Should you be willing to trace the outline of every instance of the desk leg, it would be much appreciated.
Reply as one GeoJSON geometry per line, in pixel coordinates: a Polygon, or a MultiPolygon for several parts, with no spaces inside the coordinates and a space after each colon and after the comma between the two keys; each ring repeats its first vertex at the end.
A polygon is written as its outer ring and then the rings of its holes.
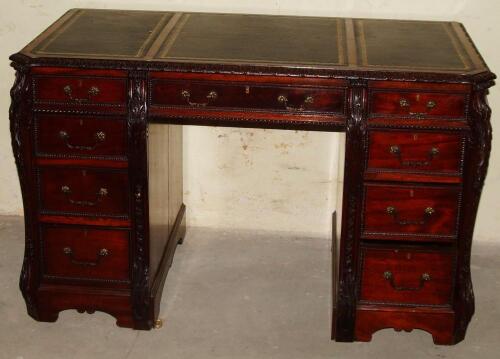
{"type": "Polygon", "coordinates": [[[28,314],[36,320],[44,320],[46,316],[48,321],[55,321],[58,313],[43,313],[38,302],[37,292],[40,285],[39,256],[40,249],[36,219],[37,215],[36,193],[34,179],[35,178],[33,164],[31,157],[33,150],[32,146],[33,142],[32,138],[33,122],[32,100],[33,96],[32,80],[29,66],[24,65],[13,62],[11,66],[16,69],[16,78],[10,93],[11,101],[9,112],[12,147],[19,178],[24,210],[25,232],[25,249],[22,269],[19,282],[19,286],[26,304],[28,314]]]}
{"type": "Polygon", "coordinates": [[[481,195],[488,167],[492,141],[491,110],[487,101],[488,88],[493,85],[493,81],[477,84],[472,93],[470,107],[470,120],[471,132],[468,137],[467,144],[468,151],[465,159],[463,201],[466,205],[462,209],[461,218],[462,218],[458,243],[458,266],[454,297],[454,309],[456,317],[453,343],[458,343],[464,339],[468,325],[475,311],[475,302],[471,276],[471,251],[474,227],[481,195]]]}

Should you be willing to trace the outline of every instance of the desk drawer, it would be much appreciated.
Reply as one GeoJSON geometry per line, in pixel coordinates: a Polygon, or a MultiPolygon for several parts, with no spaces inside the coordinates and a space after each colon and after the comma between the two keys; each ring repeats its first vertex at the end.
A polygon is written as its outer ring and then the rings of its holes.
{"type": "Polygon", "coordinates": [[[42,114],[36,116],[36,141],[37,155],[42,156],[77,156],[81,157],[100,156],[120,156],[125,157],[127,148],[127,131],[125,119],[113,117],[91,117],[64,115],[56,115],[42,114]]]}
{"type": "Polygon", "coordinates": [[[453,240],[456,235],[460,196],[460,188],[453,186],[396,185],[374,184],[365,184],[365,191],[363,221],[363,236],[368,239],[391,239],[402,240],[415,238],[420,239],[447,241],[453,240]]]}
{"type": "Polygon", "coordinates": [[[453,285],[454,261],[454,254],[450,252],[429,251],[405,249],[394,249],[362,248],[362,262],[360,300],[373,303],[409,304],[432,305],[450,305],[453,285]]]}
{"type": "Polygon", "coordinates": [[[266,110],[272,110],[284,112],[324,112],[344,114],[345,91],[341,89],[306,87],[295,87],[278,84],[274,85],[270,84],[240,83],[228,84],[206,81],[177,81],[161,79],[151,81],[151,106],[168,106],[192,108],[224,108],[266,110]]]}
{"type": "Polygon", "coordinates": [[[412,131],[371,131],[369,135],[369,145],[367,169],[376,171],[423,172],[436,173],[450,175],[457,175],[461,173],[462,162],[464,147],[463,135],[456,133],[435,133],[412,131]]]}
{"type": "Polygon", "coordinates": [[[130,278],[129,261],[129,230],[123,230],[98,229],[83,227],[78,228],[63,226],[59,227],[53,226],[43,226],[41,232],[43,257],[43,272],[45,277],[57,279],[80,279],[84,280],[129,282],[130,278]]]}
{"type": "Polygon", "coordinates": [[[385,91],[372,91],[370,98],[370,111],[372,115],[377,115],[422,116],[440,116],[452,118],[465,118],[465,110],[466,96],[463,94],[451,94],[428,92],[407,92],[385,91]]]}
{"type": "Polygon", "coordinates": [[[42,213],[50,214],[68,214],[113,217],[129,218],[129,195],[128,175],[126,171],[99,170],[95,169],[42,167],[39,171],[40,203],[42,213]]]}
{"type": "Polygon", "coordinates": [[[75,106],[100,104],[103,105],[125,105],[127,97],[126,84],[126,79],[98,77],[87,77],[81,76],[77,77],[65,76],[36,76],[33,78],[34,84],[34,98],[36,103],[59,103],[67,105],[77,105],[75,106]]]}

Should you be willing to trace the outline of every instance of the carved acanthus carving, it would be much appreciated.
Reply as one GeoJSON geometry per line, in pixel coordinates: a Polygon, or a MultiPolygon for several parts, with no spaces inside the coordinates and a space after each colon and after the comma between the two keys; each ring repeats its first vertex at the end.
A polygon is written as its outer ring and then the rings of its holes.
{"type": "Polygon", "coordinates": [[[25,225],[25,250],[22,268],[20,277],[19,286],[26,303],[28,312],[32,317],[37,318],[37,312],[35,304],[35,300],[32,292],[35,288],[36,283],[35,245],[32,230],[32,222],[31,207],[29,197],[30,186],[29,182],[31,177],[29,161],[25,161],[25,152],[29,150],[30,145],[29,140],[32,127],[32,116],[31,109],[32,103],[30,73],[30,66],[14,63],[10,65],[16,70],[15,81],[10,93],[11,99],[11,104],[9,109],[10,127],[13,153],[18,173],[23,201],[25,225]]]}
{"type": "Polygon", "coordinates": [[[345,170],[345,176],[350,179],[344,185],[344,215],[342,233],[340,259],[341,257],[338,299],[336,334],[336,341],[353,341],[356,297],[356,272],[355,267],[357,251],[357,241],[360,219],[359,202],[362,185],[364,145],[366,134],[366,117],[367,91],[365,83],[361,82],[352,83],[349,101],[350,115],[347,120],[346,129],[346,157],[352,160],[346,161],[345,170]]]}
{"type": "Polygon", "coordinates": [[[137,71],[130,73],[129,87],[128,120],[128,131],[130,150],[130,178],[133,196],[132,200],[134,235],[132,291],[133,313],[136,329],[150,329],[153,325],[152,321],[148,319],[151,303],[149,287],[149,253],[147,236],[149,225],[147,219],[147,212],[145,196],[147,195],[147,157],[146,153],[147,143],[147,73],[137,71]]]}
{"type": "Polygon", "coordinates": [[[491,149],[492,129],[490,121],[491,111],[487,101],[488,87],[492,86],[493,82],[490,81],[476,85],[471,97],[471,114],[469,121],[471,131],[468,137],[468,171],[465,191],[467,204],[463,218],[463,230],[459,244],[461,248],[459,252],[459,269],[457,281],[457,289],[460,297],[457,303],[457,310],[460,314],[457,318],[457,341],[463,339],[469,322],[475,311],[474,296],[471,277],[470,259],[475,220],[488,167],[489,158],[491,149]]]}
{"type": "Polygon", "coordinates": [[[490,152],[491,152],[492,130],[490,119],[491,115],[491,110],[488,104],[487,98],[488,90],[480,87],[477,88],[472,97],[472,109],[474,114],[470,124],[472,131],[472,135],[470,138],[470,142],[472,153],[475,157],[475,169],[474,184],[473,186],[477,195],[481,194],[488,167],[490,152]]]}

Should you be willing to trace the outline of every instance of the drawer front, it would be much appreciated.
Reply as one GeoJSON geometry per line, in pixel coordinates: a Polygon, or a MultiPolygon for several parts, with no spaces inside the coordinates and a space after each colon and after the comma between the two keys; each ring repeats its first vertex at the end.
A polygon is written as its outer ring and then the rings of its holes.
{"type": "Polygon", "coordinates": [[[399,249],[362,248],[360,301],[397,304],[450,305],[453,286],[455,256],[452,252],[423,251],[399,249]]]}
{"type": "Polygon", "coordinates": [[[126,87],[126,79],[118,79],[95,77],[79,77],[57,76],[50,77],[40,76],[34,76],[34,96],[35,102],[44,103],[58,103],[72,105],[87,105],[94,104],[117,105],[125,105],[127,96],[126,87]]]}
{"type": "Polygon", "coordinates": [[[129,257],[129,230],[111,230],[105,229],[63,227],[43,226],[41,230],[41,237],[43,245],[43,269],[44,277],[60,279],[67,279],[98,280],[125,282],[130,282],[129,257]]]}
{"type": "Polygon", "coordinates": [[[127,218],[129,214],[129,198],[128,175],[126,171],[117,171],[73,168],[68,169],[44,167],[39,169],[40,204],[42,213],[51,214],[68,214],[98,216],[117,217],[127,218]]]}
{"type": "Polygon", "coordinates": [[[36,116],[36,143],[37,155],[42,156],[77,156],[81,157],[104,156],[118,156],[125,157],[127,148],[127,135],[126,120],[119,118],[110,118],[106,117],[102,118],[64,115],[53,115],[44,114],[36,116]]]}
{"type": "Polygon", "coordinates": [[[152,80],[151,85],[151,105],[155,105],[194,108],[243,108],[281,111],[290,112],[326,112],[344,114],[345,91],[341,89],[302,87],[294,87],[279,85],[274,86],[270,85],[248,84],[250,85],[239,84],[227,85],[216,82],[173,81],[169,80],[152,80]]]}
{"type": "Polygon", "coordinates": [[[463,118],[465,115],[465,110],[466,96],[463,94],[449,94],[425,92],[403,92],[381,91],[375,91],[371,93],[370,106],[370,111],[372,114],[389,115],[427,116],[444,116],[452,118],[463,118]]]}
{"type": "Polygon", "coordinates": [[[412,131],[370,131],[367,170],[424,172],[457,175],[461,173],[462,162],[464,149],[464,141],[462,135],[455,133],[431,133],[412,131]]]}
{"type": "Polygon", "coordinates": [[[390,185],[366,184],[365,189],[363,224],[363,234],[366,238],[401,239],[411,239],[412,235],[430,239],[437,237],[442,241],[455,239],[457,228],[457,221],[460,198],[460,191],[458,187],[444,186],[440,187],[411,185],[406,186],[390,185]]]}

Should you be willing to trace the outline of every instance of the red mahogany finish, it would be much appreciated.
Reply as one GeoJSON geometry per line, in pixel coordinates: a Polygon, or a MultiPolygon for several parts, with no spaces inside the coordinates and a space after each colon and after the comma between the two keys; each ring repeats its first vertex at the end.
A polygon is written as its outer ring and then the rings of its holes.
{"type": "Polygon", "coordinates": [[[453,252],[408,249],[376,248],[362,248],[362,273],[360,283],[360,302],[367,303],[429,305],[451,305],[453,284],[454,256],[453,252]]]}
{"type": "Polygon", "coordinates": [[[126,119],[114,117],[80,116],[42,114],[38,114],[35,119],[36,132],[35,133],[36,149],[38,157],[66,157],[70,156],[79,157],[113,157],[126,159],[127,149],[127,138],[126,119]]]}
{"type": "Polygon", "coordinates": [[[370,131],[368,139],[369,143],[367,170],[375,172],[379,171],[396,172],[430,173],[439,175],[460,176],[462,169],[464,146],[464,136],[456,133],[433,133],[418,131],[406,131],[370,131]]]}
{"type": "Polygon", "coordinates": [[[236,83],[232,85],[222,82],[197,82],[154,80],[151,83],[151,106],[157,106],[223,108],[243,108],[272,111],[323,112],[331,112],[339,114],[345,114],[345,90],[327,87],[323,88],[317,86],[311,87],[292,87],[269,83],[236,83]]]}
{"type": "Polygon", "coordinates": [[[57,227],[45,225],[42,228],[41,239],[43,243],[43,274],[45,279],[52,279],[65,280],[69,283],[81,282],[82,284],[96,282],[103,284],[113,283],[118,284],[122,283],[130,284],[129,261],[129,245],[130,235],[128,230],[115,230],[86,227],[75,228],[71,227],[57,227]]]}
{"type": "Polygon", "coordinates": [[[119,171],[82,168],[64,168],[40,167],[38,173],[40,192],[40,209],[41,213],[62,214],[85,214],[95,216],[128,217],[129,211],[128,177],[126,171],[119,171]]]}
{"type": "Polygon", "coordinates": [[[119,326],[149,331],[158,319],[163,286],[178,243],[182,243],[186,226],[182,181],[182,125],[197,125],[272,128],[292,130],[337,131],[346,132],[343,199],[339,243],[333,243],[333,298],[332,339],[339,341],[370,341],[374,332],[388,328],[409,331],[419,328],[430,333],[437,344],[454,344],[463,340],[474,310],[470,257],[474,225],[491,149],[490,109],[485,99],[495,77],[483,61],[461,23],[307,17],[72,9],[18,53],[10,56],[17,75],[11,91],[10,123],[13,151],[19,176],[25,215],[25,253],[19,284],[29,315],[38,321],[56,321],[61,310],[71,309],[91,313],[99,309],[115,317],[119,326]]]}
{"type": "Polygon", "coordinates": [[[161,120],[169,117],[169,122],[182,124],[248,127],[309,129],[314,130],[318,128],[337,129],[344,126],[346,111],[346,92],[347,82],[339,79],[320,79],[267,76],[213,75],[174,72],[170,73],[152,72],[149,80],[150,97],[148,102],[150,106],[149,113],[153,118],[161,120]]]}
{"type": "Polygon", "coordinates": [[[363,236],[367,238],[394,239],[405,240],[409,239],[440,240],[449,241],[455,238],[457,230],[458,214],[460,202],[460,188],[453,186],[408,185],[400,185],[371,183],[365,185],[365,190],[363,222],[363,236]]]}
{"type": "Polygon", "coordinates": [[[370,112],[376,115],[396,115],[427,116],[429,117],[440,116],[455,118],[463,118],[465,114],[465,110],[466,96],[462,94],[446,94],[427,92],[395,92],[375,91],[370,98],[370,112]]]}
{"type": "Polygon", "coordinates": [[[126,101],[126,79],[111,79],[96,77],[87,77],[53,76],[49,77],[41,76],[35,76],[33,83],[34,98],[37,103],[58,103],[62,105],[84,105],[88,103],[96,104],[117,105],[124,105],[126,101]]]}
{"type": "Polygon", "coordinates": [[[363,341],[367,342],[372,340],[372,334],[382,329],[393,328],[397,331],[404,331],[409,332],[415,329],[423,330],[432,333],[434,343],[440,345],[448,345],[454,340],[453,335],[453,329],[456,322],[454,312],[431,308],[423,308],[401,309],[401,307],[382,306],[369,306],[359,305],[356,314],[357,319],[356,324],[355,333],[357,341],[363,341]]]}

